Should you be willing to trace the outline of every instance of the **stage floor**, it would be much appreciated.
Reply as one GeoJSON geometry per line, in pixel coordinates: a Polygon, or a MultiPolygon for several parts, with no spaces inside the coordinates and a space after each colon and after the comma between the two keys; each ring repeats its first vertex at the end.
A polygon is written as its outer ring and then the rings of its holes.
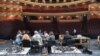
{"type": "MultiPolygon", "coordinates": [[[[100,56],[100,49],[97,45],[96,39],[92,39],[91,41],[90,39],[90,48],[89,49],[94,53],[92,55],[80,53],[76,54],[78,53],[66,53],[54,54],[48,54],[48,56],[100,56]]],[[[5,49],[3,48],[11,47],[10,41],[8,41],[4,44],[0,44],[0,50],[5,49]]],[[[32,51],[30,51],[28,55],[23,55],[26,56],[41,56],[41,53],[35,53],[32,51]]],[[[12,55],[8,55],[6,56],[10,56],[12,55]]],[[[18,56],[20,56],[19,54],[18,56]]],[[[14,55],[13,54],[13,56],[14,56],[14,55]]]]}

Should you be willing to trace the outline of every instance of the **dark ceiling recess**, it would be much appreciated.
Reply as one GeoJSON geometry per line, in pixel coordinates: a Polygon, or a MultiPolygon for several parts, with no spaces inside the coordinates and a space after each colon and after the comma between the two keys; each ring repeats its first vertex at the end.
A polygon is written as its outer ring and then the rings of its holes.
{"type": "Polygon", "coordinates": [[[35,0],[31,0],[31,2],[35,2],[35,0]]]}
{"type": "Polygon", "coordinates": [[[75,0],[73,1],[77,1],[79,0],[75,0]]]}
{"type": "Polygon", "coordinates": [[[56,3],[56,0],[53,0],[52,3],[56,3]]]}
{"type": "Polygon", "coordinates": [[[49,0],[45,0],[46,3],[49,3],[49,0]]]}
{"type": "MultiPolygon", "coordinates": [[[[46,4],[47,3],[64,3],[64,1],[67,2],[78,1],[80,0],[44,0],[46,4]]],[[[37,1],[39,3],[43,3],[43,0],[31,0],[31,2],[36,2],[37,1]]]]}
{"type": "Polygon", "coordinates": [[[67,0],[67,2],[71,2],[71,0],[67,0]]]}
{"type": "Polygon", "coordinates": [[[100,2],[100,0],[95,0],[98,2],[100,2]]]}
{"type": "Polygon", "coordinates": [[[39,3],[42,3],[42,0],[38,0],[39,3]]]}
{"type": "Polygon", "coordinates": [[[59,0],[59,3],[63,3],[63,0],[59,0]]]}

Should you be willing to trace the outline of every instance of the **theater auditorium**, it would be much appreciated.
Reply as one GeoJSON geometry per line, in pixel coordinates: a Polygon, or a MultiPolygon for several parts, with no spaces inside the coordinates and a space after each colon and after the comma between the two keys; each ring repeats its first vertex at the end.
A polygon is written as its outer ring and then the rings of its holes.
{"type": "Polygon", "coordinates": [[[0,0],[0,56],[100,56],[100,0],[0,0]]]}

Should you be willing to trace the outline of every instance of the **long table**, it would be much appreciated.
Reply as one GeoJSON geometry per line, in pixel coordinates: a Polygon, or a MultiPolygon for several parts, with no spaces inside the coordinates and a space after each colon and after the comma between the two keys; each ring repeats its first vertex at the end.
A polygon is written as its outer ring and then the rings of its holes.
{"type": "Polygon", "coordinates": [[[23,55],[28,54],[29,50],[31,49],[27,47],[23,47],[23,50],[20,52],[16,52],[18,53],[12,52],[10,53],[5,50],[2,50],[0,51],[0,55],[5,55],[6,54],[10,55],[8,54],[25,54],[23,55]]]}
{"type": "Polygon", "coordinates": [[[67,47],[68,49],[64,51],[57,49],[59,46],[52,46],[51,48],[51,52],[54,53],[82,53],[80,50],[75,47],[71,47],[65,46],[59,48],[62,49],[63,47],[66,48],[67,47]],[[68,50],[69,48],[73,50],[68,50]]]}

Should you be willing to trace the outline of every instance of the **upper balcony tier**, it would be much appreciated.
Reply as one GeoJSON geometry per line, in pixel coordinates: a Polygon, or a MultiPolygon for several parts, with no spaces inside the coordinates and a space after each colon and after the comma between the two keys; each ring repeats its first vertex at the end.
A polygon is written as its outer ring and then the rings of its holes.
{"type": "Polygon", "coordinates": [[[88,5],[94,3],[90,1],[88,1],[84,3],[73,4],[68,6],[69,5],[58,6],[60,5],[56,6],[47,6],[37,5],[33,5],[29,4],[23,5],[23,12],[27,12],[38,13],[60,13],[73,12],[86,11],[88,11],[88,5]]]}
{"type": "Polygon", "coordinates": [[[90,0],[18,0],[18,1],[23,3],[26,4],[30,4],[34,6],[34,5],[45,6],[62,6],[67,5],[67,6],[75,4],[75,5],[79,3],[84,3],[89,1],[94,2],[96,1],[90,0]]]}

